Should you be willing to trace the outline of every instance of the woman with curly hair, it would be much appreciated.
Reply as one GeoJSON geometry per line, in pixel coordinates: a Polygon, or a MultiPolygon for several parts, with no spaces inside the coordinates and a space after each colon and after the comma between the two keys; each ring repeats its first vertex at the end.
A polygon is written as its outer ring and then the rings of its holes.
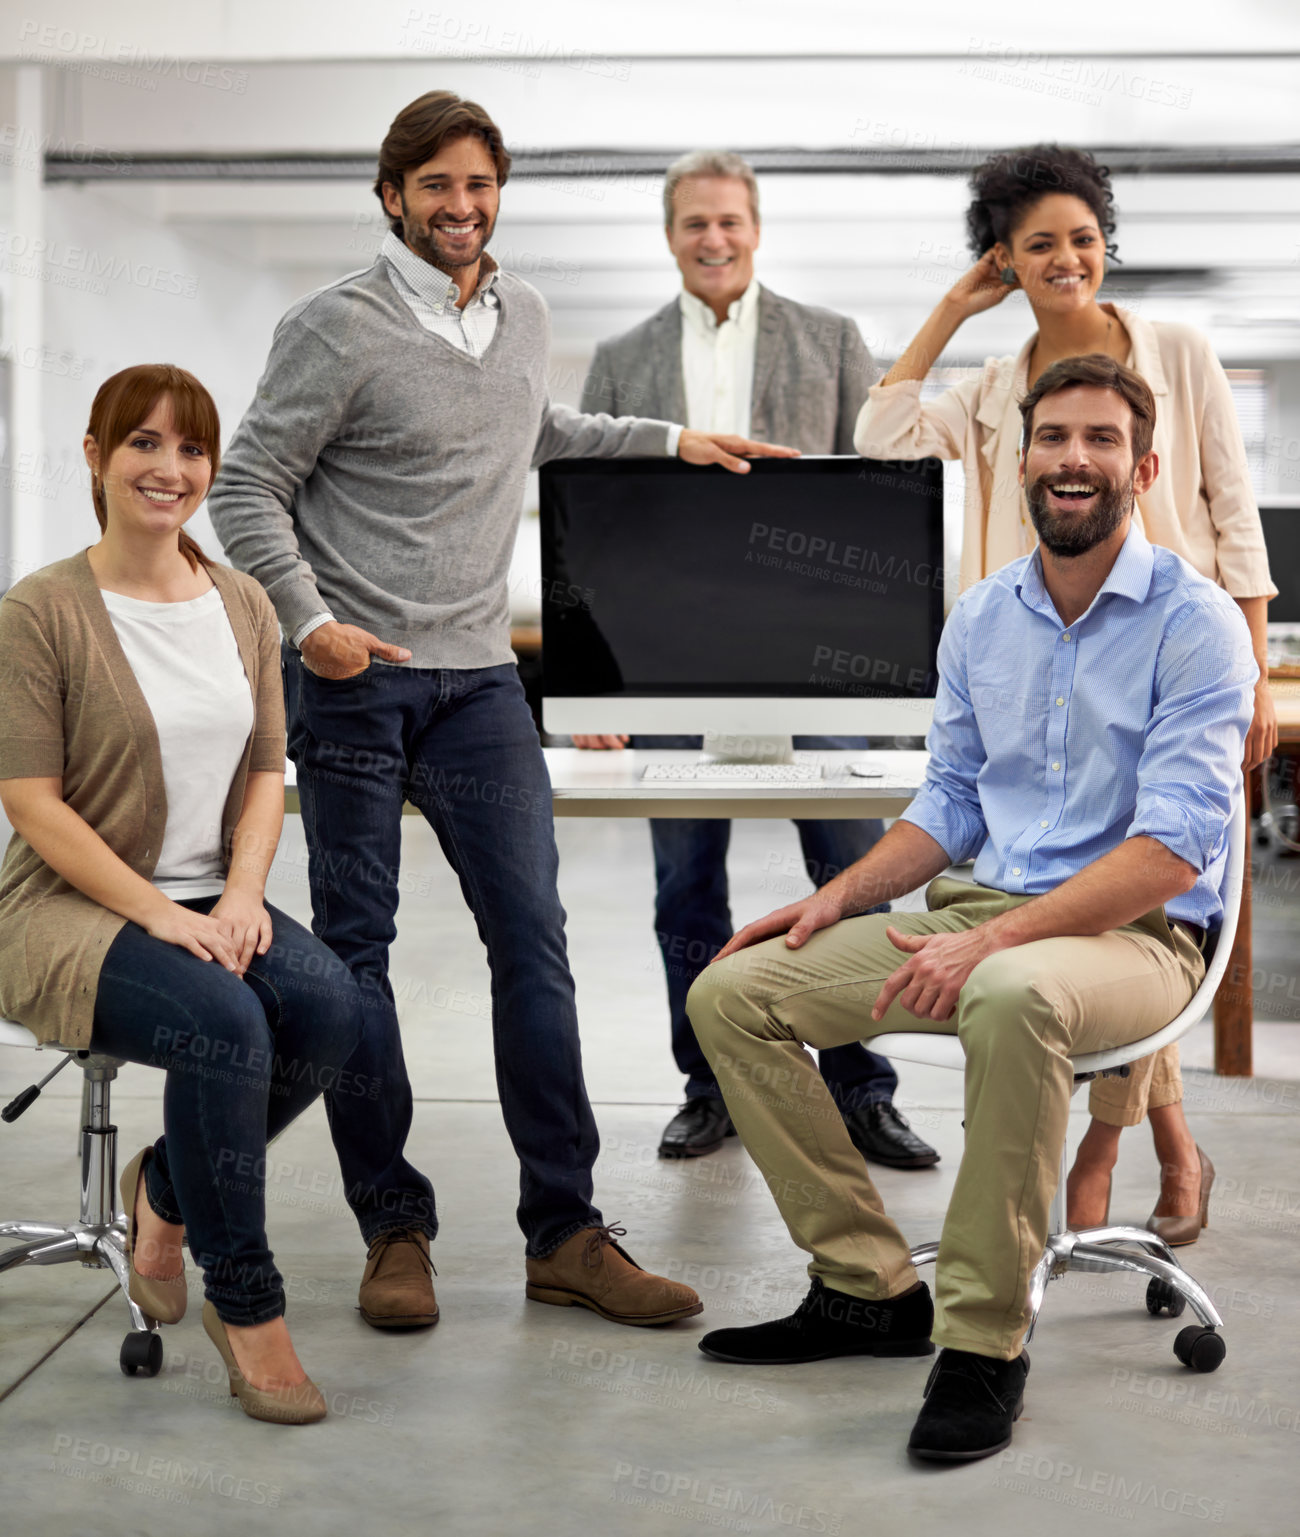
{"type": "MultiPolygon", "coordinates": [[[[1137,499],[1135,520],[1150,541],[1170,548],[1235,597],[1247,621],[1261,670],[1244,766],[1250,769],[1270,757],[1277,740],[1276,718],[1265,680],[1266,603],[1274,593],[1249,468],[1226,376],[1206,337],[1186,325],[1149,321],[1136,312],[1098,299],[1116,226],[1109,172],[1083,150],[1038,144],[993,155],[974,171],[966,225],[976,263],[951,287],[883,381],[872,388],[858,419],[854,445],[862,455],[885,460],[935,456],[963,461],[966,485],[960,581],[963,589],[1032,550],[1036,538],[1018,476],[1021,422],[1018,403],[1043,370],[1064,357],[1105,353],[1143,375],[1157,399],[1154,444],[1160,473],[1150,489],[1137,499]],[[1016,288],[1026,293],[1037,328],[1016,355],[987,359],[979,375],[922,404],[920,383],[965,320],[1000,303],[1016,288]]],[[[1171,1243],[1193,1243],[1203,1227],[1213,1169],[1195,1143],[1182,1111],[1177,1045],[1133,1065],[1128,1079],[1097,1079],[1091,1089],[1092,1122],[1081,1144],[1068,1184],[1069,1222],[1076,1228],[1106,1221],[1111,1177],[1121,1129],[1148,1116],[1161,1166],[1161,1195],[1147,1226],[1171,1243]]]]}

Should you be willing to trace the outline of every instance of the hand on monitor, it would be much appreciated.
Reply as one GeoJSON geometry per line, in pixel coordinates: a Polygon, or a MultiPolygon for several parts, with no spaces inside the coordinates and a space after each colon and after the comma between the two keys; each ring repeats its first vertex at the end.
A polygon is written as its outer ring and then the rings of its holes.
{"type": "Polygon", "coordinates": [[[678,457],[689,463],[700,465],[716,463],[733,472],[748,473],[749,465],[740,455],[764,457],[799,457],[799,451],[788,447],[752,440],[733,434],[707,433],[686,428],[681,431],[678,447],[678,457]]]}
{"type": "Polygon", "coordinates": [[[627,746],[630,738],[626,735],[583,735],[572,736],[573,747],[581,749],[610,749],[621,750],[627,746]]]}

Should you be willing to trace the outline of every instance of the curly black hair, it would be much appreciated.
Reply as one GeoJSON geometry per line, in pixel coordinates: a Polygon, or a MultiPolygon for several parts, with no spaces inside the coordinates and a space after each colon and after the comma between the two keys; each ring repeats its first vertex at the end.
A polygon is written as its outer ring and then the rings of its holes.
{"type": "Polygon", "coordinates": [[[1040,144],[993,154],[971,174],[972,201],[966,213],[969,246],[975,257],[980,257],[999,241],[1009,245],[1011,232],[1025,213],[1043,197],[1057,192],[1076,196],[1088,204],[1097,220],[1110,258],[1117,259],[1112,237],[1116,224],[1109,169],[1098,165],[1089,152],[1052,144],[1040,144]]]}

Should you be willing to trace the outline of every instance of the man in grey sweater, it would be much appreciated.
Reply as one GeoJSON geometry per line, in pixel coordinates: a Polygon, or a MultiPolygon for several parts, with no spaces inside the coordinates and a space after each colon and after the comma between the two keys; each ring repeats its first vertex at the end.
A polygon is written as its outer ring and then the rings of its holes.
{"type": "Polygon", "coordinates": [[[214,525],[231,561],[266,587],[288,638],[284,656],[288,729],[306,834],[315,929],[362,983],[367,1029],[347,1075],[354,1092],[328,1094],[327,1111],[349,1201],[370,1249],[359,1295],[363,1318],[376,1327],[412,1327],[437,1322],[428,1245],[437,1228],[432,1185],[403,1154],[413,1110],[387,962],[397,904],[402,804],[413,800],[433,826],[473,913],[491,965],[496,1068],[504,1119],[521,1164],[520,1224],[526,1239],[527,1296],[543,1302],[584,1305],[615,1322],[657,1325],[701,1311],[695,1292],[639,1269],[592,1204],[592,1169],[600,1140],[584,1087],[545,764],[510,651],[507,577],[528,467],[558,456],[667,455],[747,471],[740,453],[787,452],[737,436],[698,433],[660,421],[583,415],[546,400],[549,323],[542,297],[486,254],[509,164],[498,128],[481,108],[448,92],[430,92],[399,112],[381,148],[375,188],[392,225],[376,264],[299,301],[280,322],[256,396],[234,437],[209,502],[214,525]]]}

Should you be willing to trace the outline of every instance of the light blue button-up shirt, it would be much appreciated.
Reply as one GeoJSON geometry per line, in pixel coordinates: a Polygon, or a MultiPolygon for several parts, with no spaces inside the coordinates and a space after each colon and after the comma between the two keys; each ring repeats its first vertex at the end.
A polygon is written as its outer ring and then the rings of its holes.
{"type": "Polygon", "coordinates": [[[947,622],[939,648],[940,672],[926,781],[903,817],[929,833],[955,863],[974,857],[977,883],[1015,894],[1043,895],[1132,836],[1154,837],[1199,872],[1194,888],[1166,903],[1167,915],[1213,928],[1219,922],[1227,826],[1241,783],[1241,766],[1258,670],[1245,620],[1234,600],[1170,551],[1151,545],[1134,526],[1092,605],[1072,626],[1063,625],[1043,584],[1040,552],[1011,563],[964,594],[947,622]]]}

